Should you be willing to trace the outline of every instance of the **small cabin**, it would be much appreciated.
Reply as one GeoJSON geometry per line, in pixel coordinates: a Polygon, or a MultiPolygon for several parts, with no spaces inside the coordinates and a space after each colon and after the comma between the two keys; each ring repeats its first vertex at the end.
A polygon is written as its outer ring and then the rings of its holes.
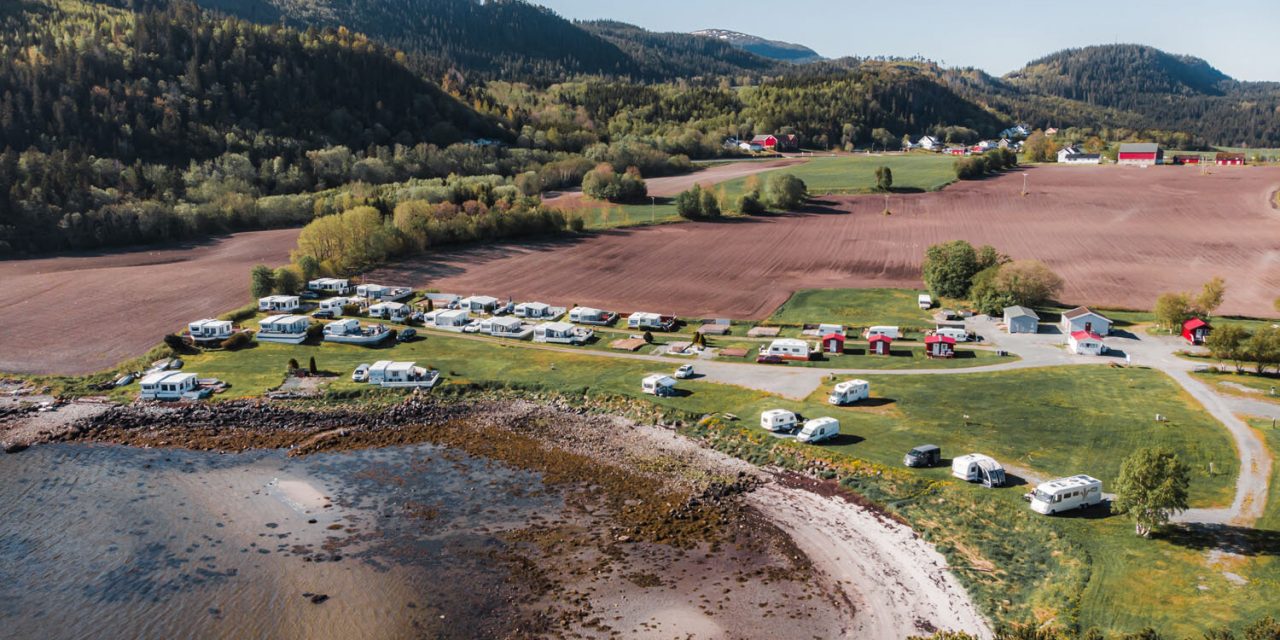
{"type": "Polygon", "coordinates": [[[1095,333],[1084,331],[1075,331],[1068,338],[1068,347],[1071,352],[1077,355],[1094,356],[1098,356],[1104,354],[1107,350],[1102,337],[1095,333]]]}
{"type": "Polygon", "coordinates": [[[840,355],[844,353],[845,347],[845,336],[841,333],[828,333],[821,338],[821,348],[823,353],[830,355],[840,355]]]}
{"type": "Polygon", "coordinates": [[[891,347],[893,339],[887,335],[881,334],[871,335],[868,341],[868,353],[872,355],[887,356],[891,355],[891,347]]]}
{"type": "Polygon", "coordinates": [[[935,333],[926,337],[925,341],[927,357],[947,359],[955,357],[955,352],[956,338],[935,333]]]}
{"type": "Polygon", "coordinates": [[[1193,345],[1203,345],[1211,331],[1211,327],[1205,320],[1198,318],[1193,318],[1184,322],[1182,326],[1182,337],[1193,345]]]}
{"type": "Polygon", "coordinates": [[[1112,322],[1109,318],[1086,307],[1077,307],[1062,314],[1061,327],[1063,333],[1068,335],[1079,331],[1090,332],[1104,337],[1109,334],[1112,322]]]}
{"type": "Polygon", "coordinates": [[[1039,315],[1033,310],[1023,306],[1010,306],[1003,309],[1003,320],[1006,326],[1008,333],[1029,333],[1033,334],[1038,332],[1039,324],[1039,315]]]}

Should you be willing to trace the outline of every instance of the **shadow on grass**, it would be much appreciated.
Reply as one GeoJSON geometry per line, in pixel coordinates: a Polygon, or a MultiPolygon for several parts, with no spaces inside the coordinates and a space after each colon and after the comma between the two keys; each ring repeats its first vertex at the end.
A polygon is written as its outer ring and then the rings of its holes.
{"type": "Polygon", "coordinates": [[[1196,550],[1207,551],[1212,550],[1248,556],[1280,556],[1280,531],[1261,530],[1229,525],[1190,523],[1169,526],[1156,536],[1181,547],[1196,550]]]}
{"type": "Polygon", "coordinates": [[[817,444],[824,446],[844,446],[857,444],[863,442],[866,438],[851,434],[842,433],[817,444]]]}
{"type": "Polygon", "coordinates": [[[862,400],[847,406],[851,407],[868,408],[880,407],[895,403],[897,401],[892,398],[875,397],[862,400]]]}
{"type": "Polygon", "coordinates": [[[1084,509],[1074,509],[1055,514],[1051,517],[1073,519],[1098,520],[1109,518],[1116,514],[1111,513],[1110,500],[1104,500],[1103,502],[1084,509]]]}

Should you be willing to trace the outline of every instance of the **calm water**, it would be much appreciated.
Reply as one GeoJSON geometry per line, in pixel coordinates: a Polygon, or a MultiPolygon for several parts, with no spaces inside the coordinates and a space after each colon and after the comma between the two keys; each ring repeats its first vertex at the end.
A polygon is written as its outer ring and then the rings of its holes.
{"type": "Polygon", "coordinates": [[[538,476],[431,446],[321,455],[295,461],[275,452],[229,455],[78,445],[50,445],[0,457],[0,636],[20,638],[280,638],[480,637],[502,634],[510,595],[499,533],[561,512],[561,496],[543,491],[538,476]],[[326,594],[329,599],[316,605],[303,593],[326,594]]]}

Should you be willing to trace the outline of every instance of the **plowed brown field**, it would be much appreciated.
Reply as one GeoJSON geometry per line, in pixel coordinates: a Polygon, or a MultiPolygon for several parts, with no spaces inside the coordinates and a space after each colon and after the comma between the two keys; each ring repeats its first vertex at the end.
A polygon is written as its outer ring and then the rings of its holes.
{"type": "Polygon", "coordinates": [[[96,371],[137,356],[159,343],[165,333],[181,330],[187,322],[224,313],[249,301],[248,271],[256,263],[284,264],[298,236],[297,228],[237,234],[202,244],[151,250],[108,252],[43,259],[0,261],[0,289],[3,293],[0,318],[0,372],[73,374],[96,371]]]}
{"type": "Polygon", "coordinates": [[[921,258],[927,245],[954,239],[991,244],[1015,258],[1041,258],[1067,280],[1063,302],[1147,309],[1162,291],[1192,289],[1219,274],[1229,281],[1223,314],[1275,315],[1270,302],[1280,295],[1280,215],[1269,199],[1280,183],[1280,169],[1218,167],[1208,176],[1191,167],[1124,168],[1106,167],[1044,167],[1027,169],[1031,195],[1021,196],[1022,176],[1016,173],[980,182],[958,183],[941,192],[892,196],[890,216],[882,215],[884,200],[879,196],[832,197],[814,205],[808,212],[777,217],[611,231],[572,241],[510,244],[463,250],[408,262],[373,274],[371,278],[466,294],[482,292],[497,296],[589,305],[625,311],[642,309],[699,316],[764,317],[797,289],[825,287],[918,286],[921,258]]]}

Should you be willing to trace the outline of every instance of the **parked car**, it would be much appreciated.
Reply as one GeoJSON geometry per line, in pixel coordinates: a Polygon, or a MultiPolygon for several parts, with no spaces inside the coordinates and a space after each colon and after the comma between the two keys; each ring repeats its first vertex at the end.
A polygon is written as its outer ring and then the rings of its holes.
{"type": "Polygon", "coordinates": [[[905,454],[903,461],[905,466],[910,467],[934,467],[942,463],[941,449],[937,445],[928,444],[915,447],[905,454]]]}
{"type": "Polygon", "coordinates": [[[412,328],[404,328],[399,331],[397,335],[397,342],[408,342],[415,338],[417,335],[416,329],[412,328]]]}
{"type": "Polygon", "coordinates": [[[316,311],[313,315],[314,318],[328,319],[332,319],[335,317],[332,310],[325,309],[316,311]]]}
{"type": "Polygon", "coordinates": [[[316,292],[310,290],[306,290],[299,294],[300,298],[308,300],[315,300],[320,298],[320,295],[316,292]]]}
{"type": "Polygon", "coordinates": [[[370,365],[366,363],[362,363],[356,367],[352,375],[352,379],[354,382],[363,383],[368,381],[370,365]]]}
{"type": "Polygon", "coordinates": [[[687,379],[692,377],[695,373],[693,365],[689,364],[681,365],[676,371],[674,376],[678,379],[687,379]]]}
{"type": "Polygon", "coordinates": [[[762,364],[785,364],[785,360],[781,356],[775,355],[762,355],[757,357],[756,362],[762,364]]]}

